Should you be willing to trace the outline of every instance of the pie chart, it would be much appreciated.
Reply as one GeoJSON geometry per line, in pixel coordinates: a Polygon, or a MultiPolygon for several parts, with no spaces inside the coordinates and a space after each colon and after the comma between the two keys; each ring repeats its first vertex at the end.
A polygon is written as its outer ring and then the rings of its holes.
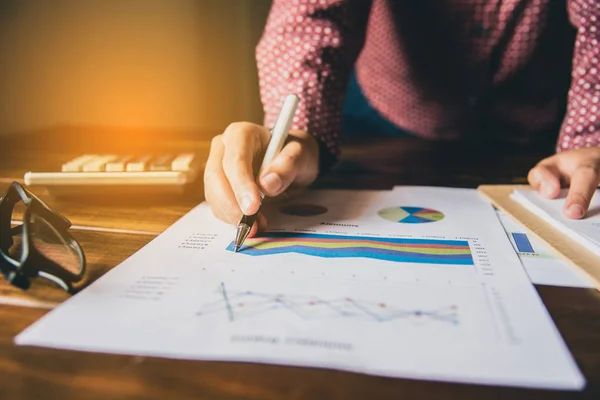
{"type": "Polygon", "coordinates": [[[444,214],[436,210],[420,207],[414,207],[403,206],[399,207],[391,207],[383,209],[378,212],[379,216],[391,222],[413,224],[429,223],[438,221],[444,219],[444,214]]]}

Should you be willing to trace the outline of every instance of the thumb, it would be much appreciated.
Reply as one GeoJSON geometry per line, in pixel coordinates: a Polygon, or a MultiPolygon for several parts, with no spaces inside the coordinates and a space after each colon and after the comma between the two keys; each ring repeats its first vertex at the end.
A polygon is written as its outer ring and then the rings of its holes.
{"type": "Polygon", "coordinates": [[[540,193],[543,197],[550,198],[556,198],[560,193],[561,186],[560,185],[560,176],[556,168],[547,165],[539,164],[531,170],[528,175],[528,180],[531,186],[540,193]]]}
{"type": "Polygon", "coordinates": [[[285,146],[281,152],[265,170],[261,174],[259,181],[261,188],[265,194],[271,197],[277,196],[283,192],[293,183],[297,176],[299,171],[299,162],[302,152],[302,146],[299,142],[291,141],[285,146]]]}

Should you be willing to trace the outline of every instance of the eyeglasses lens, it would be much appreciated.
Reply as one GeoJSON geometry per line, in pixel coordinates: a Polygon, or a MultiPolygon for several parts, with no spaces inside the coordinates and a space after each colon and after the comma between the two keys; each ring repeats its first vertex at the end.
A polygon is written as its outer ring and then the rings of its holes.
{"type": "Polygon", "coordinates": [[[20,235],[16,235],[14,236],[13,237],[13,245],[8,249],[8,253],[7,255],[18,263],[22,262],[22,250],[23,252],[22,243],[22,236],[20,235]]]}
{"type": "Polygon", "coordinates": [[[33,244],[40,253],[60,266],[74,274],[80,274],[83,263],[78,254],[72,246],[67,240],[63,238],[53,226],[43,218],[33,214],[30,221],[31,232],[31,236],[33,244]]]}

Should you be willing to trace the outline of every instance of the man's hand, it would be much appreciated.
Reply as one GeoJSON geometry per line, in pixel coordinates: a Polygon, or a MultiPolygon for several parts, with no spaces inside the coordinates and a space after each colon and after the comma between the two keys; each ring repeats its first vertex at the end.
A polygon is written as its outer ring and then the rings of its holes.
{"type": "MultiPolygon", "coordinates": [[[[318,143],[314,137],[305,131],[292,130],[281,152],[258,178],[258,186],[255,175],[259,169],[270,138],[269,130],[262,126],[244,122],[230,124],[224,133],[213,138],[204,176],[205,198],[210,205],[213,212],[218,218],[233,225],[237,225],[243,213],[249,215],[256,213],[260,205],[260,189],[266,196],[273,197],[278,196],[291,186],[307,186],[318,177],[319,159],[318,143]]],[[[258,229],[266,229],[266,218],[260,213],[257,218],[257,223],[252,229],[250,235],[254,235],[258,229]]]]}
{"type": "Polygon", "coordinates": [[[600,148],[594,147],[566,151],[547,158],[538,163],[528,174],[528,179],[531,186],[540,192],[542,196],[549,198],[555,198],[560,194],[561,184],[570,186],[563,211],[566,217],[576,219],[583,218],[589,207],[591,199],[600,181],[600,148]]]}

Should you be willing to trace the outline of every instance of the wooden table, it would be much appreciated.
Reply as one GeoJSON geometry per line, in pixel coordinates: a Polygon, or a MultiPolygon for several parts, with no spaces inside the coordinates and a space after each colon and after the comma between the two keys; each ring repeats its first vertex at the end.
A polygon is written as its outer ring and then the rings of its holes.
{"type": "MultiPolygon", "coordinates": [[[[345,399],[454,398],[538,398],[542,399],[575,398],[600,398],[600,293],[590,290],[538,286],[537,289],[587,380],[586,391],[579,393],[552,392],[383,378],[328,370],[238,363],[183,361],[144,357],[106,355],[14,346],[13,337],[48,311],[44,308],[0,306],[0,399],[99,399],[114,398],[137,399],[345,399]]],[[[473,187],[483,183],[524,183],[527,172],[536,161],[552,152],[551,146],[538,146],[534,151],[496,144],[438,144],[409,139],[376,138],[368,145],[360,141],[350,141],[337,168],[319,182],[316,187],[385,189],[397,185],[433,185],[473,187]]],[[[52,198],[42,191],[37,193],[67,216],[77,228],[72,231],[86,251],[93,277],[99,276],[131,255],[201,200],[202,188],[200,184],[191,195],[172,200],[169,204],[162,203],[130,204],[68,201],[52,198]],[[137,230],[137,235],[120,232],[128,229],[137,230]]],[[[26,170],[52,167],[93,147],[95,152],[114,151],[146,151],[156,147],[160,138],[169,138],[160,142],[163,149],[207,151],[207,142],[194,137],[194,133],[177,134],[169,133],[126,132],[127,142],[106,140],[107,131],[59,128],[12,138],[0,138],[0,192],[13,180],[21,180],[26,170]]],[[[47,296],[46,288],[36,287],[29,296],[47,296]]],[[[49,300],[62,301],[60,295],[54,293],[49,300]]]]}

